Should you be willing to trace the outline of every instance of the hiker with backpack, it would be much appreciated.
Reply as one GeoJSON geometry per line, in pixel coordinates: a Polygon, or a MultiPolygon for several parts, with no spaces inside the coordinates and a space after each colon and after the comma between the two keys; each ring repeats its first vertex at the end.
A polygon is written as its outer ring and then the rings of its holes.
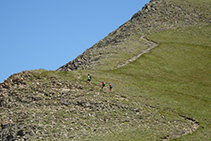
{"type": "Polygon", "coordinates": [[[103,81],[101,81],[102,87],[101,87],[102,89],[102,91],[105,86],[105,82],[103,81]]]}
{"type": "Polygon", "coordinates": [[[113,85],[109,82],[110,92],[112,92],[113,85]]]}
{"type": "Polygon", "coordinates": [[[92,75],[88,74],[88,79],[85,81],[88,82],[88,80],[90,85],[91,83],[91,76],[92,75]]]}

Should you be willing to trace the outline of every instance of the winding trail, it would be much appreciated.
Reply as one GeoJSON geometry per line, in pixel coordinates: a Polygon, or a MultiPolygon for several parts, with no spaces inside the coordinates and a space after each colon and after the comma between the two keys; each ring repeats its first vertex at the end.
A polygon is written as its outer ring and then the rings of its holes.
{"type": "Polygon", "coordinates": [[[146,42],[149,46],[149,48],[148,48],[141,53],[135,56],[128,60],[123,64],[118,65],[117,68],[120,68],[128,64],[129,63],[134,61],[142,55],[149,52],[149,51],[159,45],[158,44],[158,43],[151,41],[143,37],[141,37],[141,39],[146,41],[146,42]]]}

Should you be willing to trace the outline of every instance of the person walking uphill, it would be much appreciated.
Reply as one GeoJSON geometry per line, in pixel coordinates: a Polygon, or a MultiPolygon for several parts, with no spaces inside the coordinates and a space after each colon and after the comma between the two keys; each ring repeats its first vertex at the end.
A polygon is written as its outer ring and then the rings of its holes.
{"type": "Polygon", "coordinates": [[[91,83],[91,76],[92,75],[88,74],[88,78],[86,82],[90,81],[89,82],[90,85],[91,83]]]}
{"type": "Polygon", "coordinates": [[[109,82],[110,90],[111,93],[112,91],[113,85],[109,82]]]}
{"type": "Polygon", "coordinates": [[[101,87],[102,89],[102,91],[105,86],[105,82],[103,81],[101,81],[102,87],[101,87]]]}

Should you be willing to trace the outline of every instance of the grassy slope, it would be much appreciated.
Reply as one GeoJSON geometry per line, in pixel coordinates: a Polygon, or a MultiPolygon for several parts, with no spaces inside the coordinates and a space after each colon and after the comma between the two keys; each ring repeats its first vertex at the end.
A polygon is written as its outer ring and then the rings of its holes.
{"type": "MultiPolygon", "coordinates": [[[[194,133],[179,138],[176,140],[209,140],[211,137],[211,115],[209,111],[211,111],[210,103],[211,103],[210,89],[211,85],[211,78],[210,74],[211,70],[211,30],[210,26],[200,26],[173,29],[151,34],[147,38],[159,43],[159,46],[152,50],[135,61],[122,68],[114,70],[113,69],[117,62],[112,61],[112,57],[108,58],[107,62],[102,62],[104,65],[102,69],[103,71],[84,70],[76,71],[84,76],[80,79],[85,81],[87,73],[91,73],[93,79],[93,83],[99,85],[101,80],[113,83],[115,94],[119,94],[123,97],[125,97],[130,101],[123,101],[127,104],[128,102],[136,107],[138,106],[145,111],[150,109],[145,105],[151,105],[151,107],[155,107],[156,110],[151,111],[153,114],[152,119],[145,122],[152,122],[158,120],[162,121],[159,116],[161,115],[170,121],[180,121],[181,119],[178,115],[189,117],[199,122],[200,126],[194,133]]],[[[165,122],[161,125],[151,126],[151,123],[144,127],[145,121],[140,128],[135,127],[121,132],[117,132],[101,137],[92,138],[91,140],[159,140],[164,135],[171,133],[165,122]]],[[[210,1],[208,0],[198,1],[186,0],[191,6],[186,8],[193,8],[196,10],[203,10],[199,7],[203,7],[204,13],[201,14],[201,19],[210,17],[208,13],[210,9],[209,5],[210,1]]],[[[132,48],[132,43],[130,41],[125,44],[125,47],[132,48]]],[[[140,46],[142,52],[143,48],[143,44],[136,42],[136,46],[140,46]]],[[[184,1],[177,0],[176,2],[184,4],[184,1]]],[[[125,58],[124,55],[118,57],[121,58],[125,58]]]]}
{"type": "MultiPolygon", "coordinates": [[[[114,90],[119,93],[125,96],[130,97],[130,101],[136,103],[138,98],[136,98],[141,96],[141,102],[159,109],[160,113],[171,112],[193,118],[201,125],[197,131],[190,135],[184,136],[177,140],[207,140],[211,138],[211,115],[209,111],[211,111],[210,102],[211,104],[211,78],[210,74],[211,70],[211,43],[210,39],[211,35],[211,30],[210,26],[199,27],[195,26],[196,27],[178,28],[174,30],[169,30],[149,35],[148,38],[159,43],[159,46],[154,49],[149,53],[142,56],[137,60],[122,68],[112,71],[96,72],[92,72],[97,79],[96,83],[101,80],[111,81],[114,85],[114,90]]],[[[157,129],[145,130],[136,128],[138,129],[133,129],[117,134],[112,135],[107,139],[119,139],[123,140],[130,139],[134,140],[145,139],[153,140],[157,138],[159,133],[157,129]]],[[[165,115],[170,117],[169,113],[165,115]]]]}
{"type": "MultiPolygon", "coordinates": [[[[105,65],[103,69],[104,71],[80,71],[84,74],[91,73],[93,77],[93,83],[100,84],[101,79],[111,83],[114,84],[114,91],[119,94],[128,98],[130,103],[134,103],[135,106],[138,101],[144,105],[150,105],[158,109],[158,114],[164,115],[170,119],[181,120],[175,115],[181,115],[189,117],[199,122],[200,126],[198,130],[192,134],[180,137],[178,140],[209,140],[211,137],[211,115],[209,111],[211,111],[210,102],[211,104],[211,95],[210,97],[211,89],[211,78],[210,74],[211,70],[211,30],[210,26],[205,25],[198,26],[172,29],[148,35],[148,39],[159,43],[159,46],[152,50],[135,61],[122,68],[114,70],[110,70],[111,66],[105,65]],[[107,66],[109,70],[106,71],[106,66],[107,66]]],[[[109,136],[101,138],[97,136],[96,140],[102,139],[117,140],[158,140],[165,132],[164,126],[155,126],[157,127],[141,128],[135,127],[120,133],[114,133],[109,136]]],[[[86,75],[81,78],[86,80],[86,75]]]]}
{"type": "Polygon", "coordinates": [[[211,35],[211,29],[209,25],[204,27],[191,27],[184,29],[179,29],[172,31],[167,31],[155,34],[149,36],[150,39],[158,41],[161,45],[155,51],[157,57],[150,55],[149,59],[150,58],[154,59],[155,62],[160,64],[159,67],[160,73],[163,72],[165,74],[160,77],[155,76],[159,82],[155,87],[157,92],[153,94],[160,103],[163,103],[162,106],[167,106],[176,111],[177,112],[187,115],[197,120],[205,129],[201,128],[191,136],[183,137],[182,140],[186,139],[189,140],[199,140],[196,138],[200,138],[200,140],[205,140],[210,139],[211,127],[211,116],[210,112],[211,94],[211,78],[210,74],[211,70],[211,43],[210,39],[211,35]]]}
{"type": "MultiPolygon", "coordinates": [[[[211,110],[210,104],[211,102],[210,90],[211,84],[211,78],[210,74],[211,70],[211,43],[210,39],[211,35],[211,30],[210,26],[199,27],[195,26],[196,27],[179,28],[152,34],[148,38],[159,43],[158,47],[154,49],[149,53],[142,56],[136,61],[120,69],[107,71],[89,71],[94,77],[93,82],[97,84],[103,79],[107,82],[111,81],[114,85],[114,91],[128,98],[130,103],[140,102],[144,105],[145,104],[158,108],[158,114],[161,114],[170,119],[181,120],[175,115],[182,115],[193,118],[201,124],[201,125],[197,131],[192,134],[180,138],[177,140],[207,140],[211,138],[211,115],[209,111],[211,110]]],[[[165,132],[165,126],[154,126],[156,127],[142,128],[132,128],[120,133],[114,133],[109,136],[101,138],[97,136],[96,140],[108,139],[109,140],[158,140],[165,132]]],[[[153,120],[157,120],[155,116],[153,120]]],[[[167,134],[167,127],[166,132],[167,134]]]]}

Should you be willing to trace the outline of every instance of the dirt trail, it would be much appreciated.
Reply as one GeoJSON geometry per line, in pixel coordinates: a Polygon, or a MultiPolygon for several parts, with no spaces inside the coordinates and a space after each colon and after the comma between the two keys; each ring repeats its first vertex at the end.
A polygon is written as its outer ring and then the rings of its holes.
{"type": "Polygon", "coordinates": [[[149,52],[149,51],[159,45],[158,44],[158,43],[151,41],[143,37],[140,38],[145,41],[147,45],[148,43],[149,47],[149,48],[145,50],[141,53],[135,56],[128,60],[123,64],[118,65],[117,68],[120,68],[128,64],[129,63],[134,61],[142,55],[149,52]]]}

